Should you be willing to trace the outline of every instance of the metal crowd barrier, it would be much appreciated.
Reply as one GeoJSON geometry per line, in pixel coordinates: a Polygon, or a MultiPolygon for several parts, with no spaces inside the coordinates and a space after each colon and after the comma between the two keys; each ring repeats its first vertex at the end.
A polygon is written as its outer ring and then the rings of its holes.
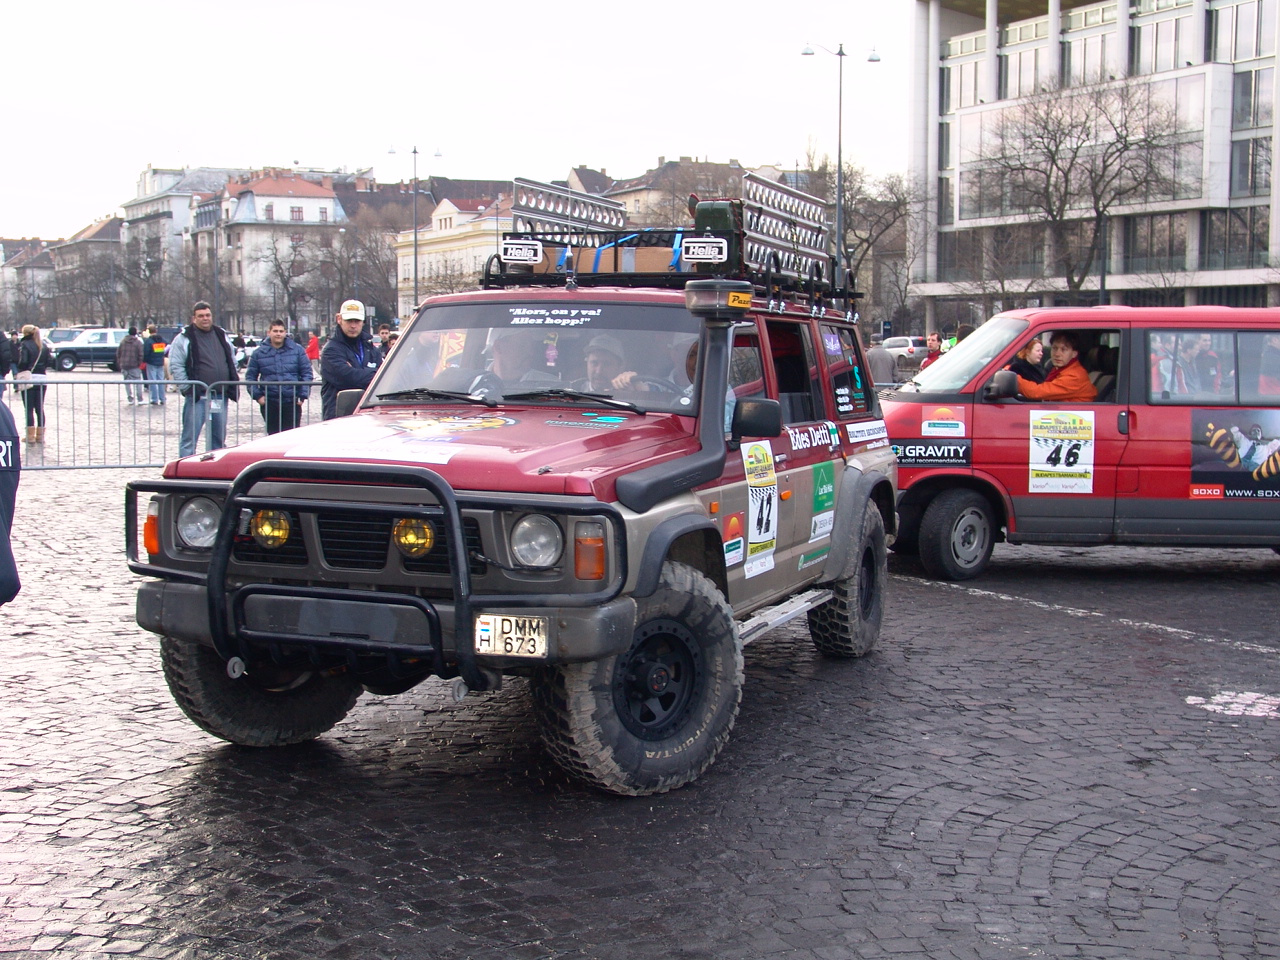
{"type": "MultiPolygon", "coordinates": [[[[184,400],[178,390],[192,381],[126,381],[118,377],[107,379],[68,379],[57,373],[36,384],[45,388],[44,409],[46,422],[43,443],[23,443],[22,462],[23,470],[95,469],[126,467],[149,468],[161,467],[178,456],[184,400]],[[152,403],[152,386],[158,386],[163,401],[152,403]],[[128,403],[141,386],[142,403],[128,403]]],[[[259,404],[249,396],[249,382],[235,380],[240,389],[239,402],[227,402],[225,446],[235,446],[266,434],[266,423],[259,404]]],[[[310,386],[310,396],[301,408],[300,427],[322,420],[320,381],[271,382],[279,386],[310,386]]],[[[0,401],[8,404],[23,440],[26,435],[25,394],[15,392],[13,380],[4,380],[5,389],[0,401]]],[[[210,411],[206,408],[206,420],[197,443],[197,453],[211,448],[210,411]]],[[[210,395],[215,398],[233,384],[229,381],[209,385],[210,395]]]]}

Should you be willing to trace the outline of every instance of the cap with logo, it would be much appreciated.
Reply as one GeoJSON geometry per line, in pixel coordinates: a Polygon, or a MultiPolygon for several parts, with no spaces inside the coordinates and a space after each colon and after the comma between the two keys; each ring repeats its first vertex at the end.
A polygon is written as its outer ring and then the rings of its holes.
{"type": "Polygon", "coordinates": [[[363,322],[365,318],[365,309],[364,304],[360,301],[352,299],[342,303],[339,313],[340,320],[359,320],[363,322]]]}

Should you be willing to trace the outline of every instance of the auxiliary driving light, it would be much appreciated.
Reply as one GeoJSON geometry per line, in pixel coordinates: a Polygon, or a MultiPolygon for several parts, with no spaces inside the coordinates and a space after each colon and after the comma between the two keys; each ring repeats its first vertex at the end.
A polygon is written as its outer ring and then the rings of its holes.
{"type": "Polygon", "coordinates": [[[250,531],[255,541],[265,549],[275,549],[284,545],[289,538],[291,526],[288,514],[277,510],[258,510],[253,515],[250,522],[250,531]]]}
{"type": "Polygon", "coordinates": [[[433,548],[435,538],[432,526],[427,522],[418,518],[405,518],[395,521],[392,532],[392,541],[403,555],[410,558],[420,558],[433,548]]]}

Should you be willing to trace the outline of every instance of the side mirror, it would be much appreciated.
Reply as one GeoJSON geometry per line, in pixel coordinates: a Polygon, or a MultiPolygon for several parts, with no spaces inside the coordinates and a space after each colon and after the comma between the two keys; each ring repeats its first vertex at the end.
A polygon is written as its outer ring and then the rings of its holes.
{"type": "Polygon", "coordinates": [[[364,389],[349,389],[338,392],[336,399],[336,417],[343,417],[351,415],[354,411],[364,393],[364,389]]]}
{"type": "Polygon", "coordinates": [[[736,443],[742,436],[778,438],[782,432],[782,418],[780,402],[772,399],[755,399],[743,398],[737,400],[731,424],[731,440],[736,443]]]}
{"type": "Polygon", "coordinates": [[[1001,370],[994,374],[992,380],[987,383],[984,389],[984,400],[993,400],[1014,398],[1018,395],[1017,375],[1013,371],[1001,370]]]}

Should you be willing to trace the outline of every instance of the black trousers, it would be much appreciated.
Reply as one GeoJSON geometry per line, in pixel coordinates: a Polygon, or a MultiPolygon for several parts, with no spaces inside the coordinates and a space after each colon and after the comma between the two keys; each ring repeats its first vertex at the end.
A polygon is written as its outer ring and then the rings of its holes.
{"type": "Polygon", "coordinates": [[[301,407],[297,402],[291,400],[285,401],[280,398],[274,398],[267,396],[264,404],[260,405],[260,410],[265,420],[267,433],[272,434],[298,427],[300,423],[301,407]]]}

